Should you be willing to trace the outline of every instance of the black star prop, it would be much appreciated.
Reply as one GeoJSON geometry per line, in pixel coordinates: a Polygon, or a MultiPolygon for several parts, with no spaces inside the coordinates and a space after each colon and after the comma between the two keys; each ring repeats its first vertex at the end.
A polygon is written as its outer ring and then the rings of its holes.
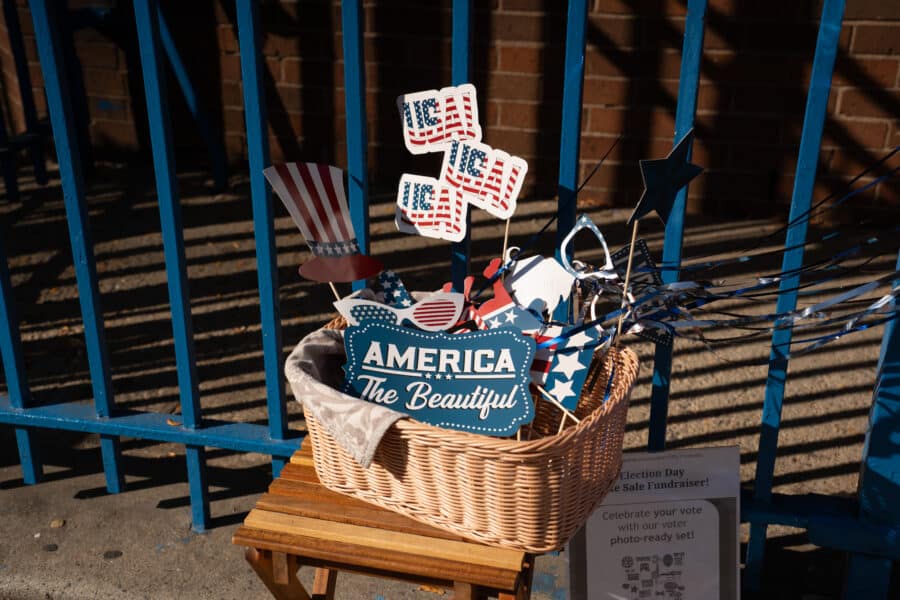
{"type": "Polygon", "coordinates": [[[688,155],[693,138],[693,130],[690,130],[677,144],[665,159],[647,160],[640,160],[640,167],[645,189],[634,211],[627,221],[628,225],[655,210],[665,224],[668,220],[677,192],[690,181],[702,172],[703,168],[688,162],[688,155]]]}

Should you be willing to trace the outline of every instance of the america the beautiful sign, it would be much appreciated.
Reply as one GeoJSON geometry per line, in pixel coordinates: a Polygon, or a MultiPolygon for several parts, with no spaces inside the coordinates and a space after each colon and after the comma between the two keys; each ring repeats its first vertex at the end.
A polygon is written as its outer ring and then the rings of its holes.
{"type": "Polygon", "coordinates": [[[535,340],[511,328],[456,334],[421,331],[376,320],[366,320],[356,327],[349,327],[345,333],[346,358],[344,392],[407,414],[419,421],[441,427],[500,436],[511,435],[534,418],[534,406],[529,392],[530,368],[535,351],[535,340]]]}

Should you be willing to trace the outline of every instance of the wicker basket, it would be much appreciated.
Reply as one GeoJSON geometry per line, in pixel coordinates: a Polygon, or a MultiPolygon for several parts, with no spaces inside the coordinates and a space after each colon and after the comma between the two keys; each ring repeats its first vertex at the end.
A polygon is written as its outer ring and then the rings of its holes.
{"type": "MultiPolygon", "coordinates": [[[[312,415],[307,414],[307,424],[313,447],[314,464],[319,478],[327,488],[370,502],[439,528],[479,542],[537,553],[561,549],[585,522],[617,476],[621,465],[622,445],[628,402],[639,368],[636,355],[629,349],[616,349],[594,358],[575,414],[581,420],[577,425],[568,419],[566,428],[557,435],[562,413],[546,401],[538,401],[531,440],[502,439],[439,428],[410,419],[397,420],[382,439],[370,468],[362,468],[312,415]],[[615,366],[614,378],[610,385],[610,370],[615,366]]],[[[335,320],[328,327],[339,328],[341,323],[335,320]]]]}

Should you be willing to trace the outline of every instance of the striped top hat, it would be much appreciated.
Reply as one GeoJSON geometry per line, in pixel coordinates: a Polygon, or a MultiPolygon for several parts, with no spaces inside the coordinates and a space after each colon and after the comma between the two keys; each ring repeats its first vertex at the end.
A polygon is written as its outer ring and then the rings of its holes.
{"type": "Polygon", "coordinates": [[[351,220],[343,182],[343,171],[337,167],[319,164],[294,162],[272,166],[264,170],[264,175],[282,201],[310,247],[314,257],[300,267],[300,274],[307,279],[323,282],[347,282],[371,277],[382,270],[381,261],[361,254],[351,220]]]}

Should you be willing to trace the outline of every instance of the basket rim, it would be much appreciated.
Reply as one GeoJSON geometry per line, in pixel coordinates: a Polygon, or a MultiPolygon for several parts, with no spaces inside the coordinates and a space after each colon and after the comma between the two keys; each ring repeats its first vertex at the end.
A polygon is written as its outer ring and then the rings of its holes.
{"type": "MultiPolygon", "coordinates": [[[[565,428],[560,434],[546,436],[532,440],[517,440],[513,438],[500,438],[464,431],[442,428],[419,421],[410,416],[397,420],[387,431],[394,429],[399,433],[410,435],[420,438],[430,438],[446,444],[457,442],[472,446],[472,441],[477,440],[476,445],[488,450],[496,450],[511,453],[529,453],[568,443],[598,422],[620,402],[627,401],[627,393],[613,395],[608,401],[590,413],[573,426],[565,428]]],[[[623,373],[628,379],[622,381],[621,388],[626,391],[636,379],[639,367],[638,357],[631,348],[610,348],[607,352],[618,352],[617,361],[629,366],[623,373]]]]}

